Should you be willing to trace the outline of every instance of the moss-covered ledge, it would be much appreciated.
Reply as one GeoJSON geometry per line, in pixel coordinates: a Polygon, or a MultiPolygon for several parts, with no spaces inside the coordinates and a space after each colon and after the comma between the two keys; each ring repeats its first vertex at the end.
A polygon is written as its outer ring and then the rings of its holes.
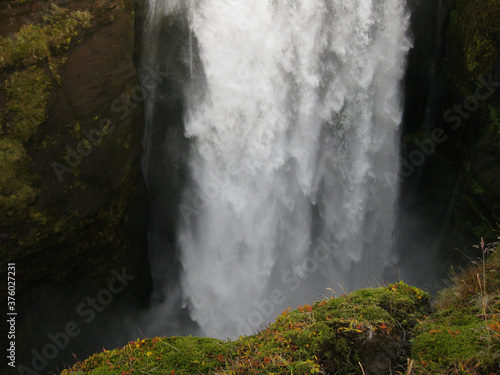
{"type": "Polygon", "coordinates": [[[452,275],[450,286],[440,292],[431,307],[430,295],[401,281],[382,287],[359,290],[348,295],[323,299],[311,305],[300,306],[295,310],[286,309],[274,323],[255,335],[242,337],[233,341],[192,337],[162,337],[138,339],[121,348],[103,351],[77,363],[69,369],[62,371],[61,375],[89,374],[93,375],[154,374],[305,374],[374,375],[400,374],[413,375],[458,374],[493,374],[499,371],[500,357],[500,278],[500,242],[479,246],[484,257],[470,264],[468,268],[452,275]]]}
{"type": "Polygon", "coordinates": [[[116,375],[141,373],[186,374],[310,374],[318,373],[329,374],[375,374],[385,375],[402,369],[407,364],[413,327],[430,313],[428,294],[403,282],[399,282],[385,287],[359,290],[348,295],[324,299],[311,305],[299,306],[297,310],[286,310],[270,326],[253,336],[246,336],[234,341],[226,341],[204,338],[169,337],[137,340],[120,349],[105,351],[77,364],[69,370],[63,371],[61,375],[80,374],[103,374],[116,375]]]}

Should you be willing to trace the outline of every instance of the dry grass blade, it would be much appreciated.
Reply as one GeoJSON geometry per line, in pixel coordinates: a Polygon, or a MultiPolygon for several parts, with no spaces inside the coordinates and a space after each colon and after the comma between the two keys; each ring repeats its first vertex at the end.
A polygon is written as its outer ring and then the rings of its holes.
{"type": "Polygon", "coordinates": [[[358,363],[362,371],[362,374],[365,375],[366,375],[363,367],[361,363],[359,361],[358,363]]]}

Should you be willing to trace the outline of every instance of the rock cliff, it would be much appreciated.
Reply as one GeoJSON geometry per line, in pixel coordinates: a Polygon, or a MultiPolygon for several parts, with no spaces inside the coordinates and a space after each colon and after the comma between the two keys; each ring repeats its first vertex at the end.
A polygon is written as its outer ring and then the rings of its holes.
{"type": "Polygon", "coordinates": [[[107,309],[117,309],[122,303],[139,305],[147,303],[151,284],[147,251],[147,197],[140,164],[142,150],[141,143],[144,123],[143,100],[145,93],[141,90],[133,61],[135,41],[133,3],[128,0],[69,1],[17,0],[1,0],[0,5],[0,165],[0,254],[2,258],[1,272],[5,275],[7,262],[17,263],[17,307],[26,317],[18,327],[29,356],[31,347],[43,346],[47,339],[36,322],[44,321],[42,330],[57,329],[56,322],[71,320],[77,306],[89,295],[94,295],[107,285],[115,270],[136,278],[117,296],[107,309]],[[30,331],[37,326],[37,337],[30,337],[30,331]]]}

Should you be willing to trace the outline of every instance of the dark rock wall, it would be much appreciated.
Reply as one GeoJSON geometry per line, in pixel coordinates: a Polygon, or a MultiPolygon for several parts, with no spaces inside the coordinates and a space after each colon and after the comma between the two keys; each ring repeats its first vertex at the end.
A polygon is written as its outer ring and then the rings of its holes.
{"type": "Polygon", "coordinates": [[[500,202],[498,192],[500,164],[500,145],[498,113],[500,109],[500,82],[496,88],[496,81],[500,81],[498,53],[500,28],[498,22],[500,6],[489,0],[474,1],[454,0],[447,1],[409,0],[409,6],[412,12],[412,32],[414,47],[409,56],[409,64],[405,83],[406,97],[402,139],[401,172],[402,187],[399,232],[400,265],[415,272],[404,279],[421,285],[426,279],[430,284],[446,276],[450,265],[463,263],[465,254],[471,257],[478,255],[472,246],[483,236],[487,242],[495,240],[495,230],[500,222],[500,202]]]}
{"type": "Polygon", "coordinates": [[[456,232],[458,237],[465,243],[483,236],[486,241],[493,241],[498,236],[493,232],[499,229],[500,217],[499,175],[500,167],[500,123],[498,117],[500,106],[500,25],[498,21],[500,14],[500,5],[497,1],[485,0],[474,2],[461,0],[451,1],[450,22],[447,30],[446,73],[447,92],[443,104],[443,116],[440,124],[449,134],[450,142],[443,159],[452,161],[462,159],[463,163],[458,166],[458,176],[455,191],[452,211],[449,216],[448,232],[456,232]]]}
{"type": "MultiPolygon", "coordinates": [[[[40,352],[49,341],[46,333],[63,331],[66,322],[75,321],[82,329],[80,337],[68,343],[67,353],[73,345],[82,345],[103,335],[113,313],[148,304],[151,285],[147,247],[147,194],[141,169],[142,139],[144,128],[143,98],[133,60],[135,42],[133,5],[130,0],[12,1],[2,0],[0,4],[0,47],[5,58],[0,60],[0,161],[4,179],[0,178],[0,252],[2,259],[0,273],[6,276],[6,263],[15,262],[17,271],[16,300],[19,316],[17,325],[19,362],[29,366],[34,348],[40,352]],[[113,293],[111,302],[107,304],[106,293],[101,295],[101,304],[95,309],[96,319],[77,311],[77,306],[107,287],[115,272],[123,271],[132,278],[119,293],[113,293]],[[16,109],[16,100],[24,105],[22,116],[16,109]],[[30,92],[43,93],[36,98],[27,97],[30,92]],[[54,39],[53,34],[65,36],[63,40],[54,39]],[[30,110],[26,103],[35,103],[30,110]]],[[[68,359],[61,351],[61,355],[48,363],[46,370],[68,359]]],[[[6,284],[2,283],[0,292],[4,300],[6,284]]]]}

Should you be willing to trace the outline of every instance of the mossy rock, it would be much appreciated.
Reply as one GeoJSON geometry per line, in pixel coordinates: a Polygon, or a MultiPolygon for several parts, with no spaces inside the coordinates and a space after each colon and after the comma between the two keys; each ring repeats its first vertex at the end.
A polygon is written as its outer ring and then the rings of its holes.
{"type": "Polygon", "coordinates": [[[312,374],[316,373],[385,375],[391,373],[419,375],[440,374],[488,374],[497,372],[500,361],[500,317],[498,313],[500,306],[500,242],[480,245],[485,257],[453,277],[451,286],[440,293],[433,313],[429,304],[429,295],[419,289],[400,282],[383,287],[364,289],[335,298],[327,298],[311,305],[299,306],[297,310],[287,309],[270,325],[259,333],[232,341],[192,338],[159,338],[139,340],[121,349],[98,354],[64,371],[60,375],[87,374],[177,373],[224,374],[312,374]],[[183,352],[188,347],[191,355],[183,352]]]}
{"type": "Polygon", "coordinates": [[[115,374],[147,372],[181,374],[249,374],[267,374],[290,373],[302,375],[324,372],[340,374],[361,374],[364,368],[368,373],[384,375],[404,365],[408,354],[412,327],[429,312],[429,294],[400,282],[384,287],[360,290],[349,295],[319,301],[312,305],[304,305],[293,311],[289,309],[282,313],[274,323],[256,335],[242,337],[234,341],[225,341],[187,337],[183,338],[155,338],[133,342],[121,349],[98,354],[62,372],[62,375],[76,374],[83,372],[90,374],[115,374]]]}

